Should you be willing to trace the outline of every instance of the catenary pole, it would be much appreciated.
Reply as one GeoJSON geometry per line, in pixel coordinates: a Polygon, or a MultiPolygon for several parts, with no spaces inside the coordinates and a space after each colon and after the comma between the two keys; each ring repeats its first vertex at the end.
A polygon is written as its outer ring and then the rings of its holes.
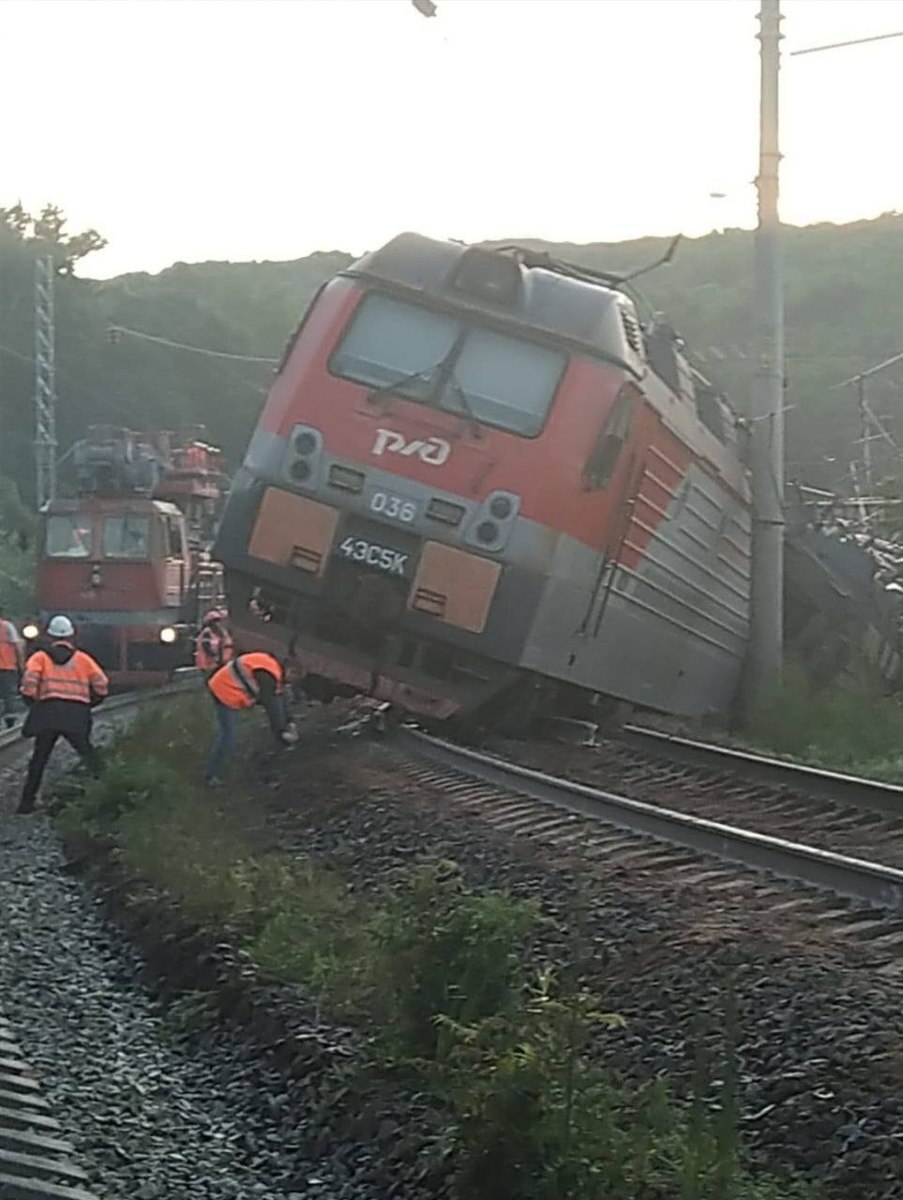
{"type": "Polygon", "coordinates": [[[760,105],[760,160],[757,180],[758,220],[755,242],[755,328],[757,359],[750,406],[751,434],[750,450],[753,496],[750,657],[748,667],[748,700],[752,706],[764,702],[780,683],[783,651],[784,455],[784,312],[779,209],[779,86],[780,0],[761,0],[759,33],[761,66],[760,105]]]}
{"type": "Polygon", "coordinates": [[[35,261],[35,292],[34,313],[35,335],[35,385],[34,404],[35,432],[36,506],[39,512],[56,497],[56,392],[54,291],[55,269],[52,255],[40,254],[35,261]]]}

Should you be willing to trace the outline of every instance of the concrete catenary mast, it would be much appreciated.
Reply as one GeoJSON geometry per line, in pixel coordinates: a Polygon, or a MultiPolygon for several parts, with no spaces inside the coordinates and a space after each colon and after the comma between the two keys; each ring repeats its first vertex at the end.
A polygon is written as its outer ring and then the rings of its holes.
{"type": "Polygon", "coordinates": [[[784,451],[784,315],[779,208],[779,127],[778,104],[779,84],[780,0],[762,0],[759,14],[761,67],[760,113],[760,160],[757,180],[758,220],[755,243],[755,322],[757,361],[750,410],[753,501],[750,659],[748,675],[750,702],[762,702],[780,684],[783,648],[784,451]]]}

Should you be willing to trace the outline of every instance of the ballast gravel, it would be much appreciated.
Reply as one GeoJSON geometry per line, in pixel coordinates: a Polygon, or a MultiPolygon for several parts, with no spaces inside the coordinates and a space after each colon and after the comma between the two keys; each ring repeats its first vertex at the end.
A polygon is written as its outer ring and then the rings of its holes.
{"type": "MultiPolygon", "coordinates": [[[[536,900],[557,926],[544,941],[544,954],[561,968],[572,961],[575,935],[596,962],[588,975],[606,1007],[627,1019],[625,1031],[599,1041],[601,1059],[638,1081],[668,1074],[679,1092],[691,1081],[699,1052],[713,1054],[709,1067],[717,1073],[725,1030],[727,995],[734,996],[741,1135],[758,1169],[792,1168],[819,1187],[823,1200],[903,1200],[903,1019],[900,1006],[901,975],[887,952],[823,928],[815,914],[787,910],[780,887],[771,904],[754,900],[746,886],[721,892],[707,886],[667,882],[659,872],[584,858],[579,847],[558,848],[542,835],[499,829],[458,804],[454,798],[406,775],[403,756],[380,744],[341,745],[311,724],[310,735],[267,800],[277,844],[338,865],[359,889],[379,891],[398,869],[422,859],[455,860],[472,886],[504,888],[519,898],[536,900]]],[[[718,1104],[718,1077],[712,1077],[707,1101],[718,1104]]]]}
{"type": "MultiPolygon", "coordinates": [[[[277,1073],[264,1069],[251,1050],[222,1033],[192,1048],[175,1040],[157,1006],[133,981],[141,965],[135,955],[108,934],[80,884],[64,874],[61,848],[44,817],[5,817],[0,820],[0,1009],[16,1028],[21,1047],[42,1079],[43,1091],[99,1195],[107,1200],[310,1200],[373,1200],[343,1174],[340,1161],[328,1169],[303,1159],[289,1121],[273,1119],[286,1108],[286,1083],[277,1073]]],[[[13,780],[8,770],[0,778],[6,810],[13,780]]]]}

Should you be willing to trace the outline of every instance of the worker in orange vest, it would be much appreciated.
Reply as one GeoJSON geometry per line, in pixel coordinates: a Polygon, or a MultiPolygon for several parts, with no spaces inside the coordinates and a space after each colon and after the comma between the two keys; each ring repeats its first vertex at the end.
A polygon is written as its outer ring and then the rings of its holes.
{"type": "Polygon", "coordinates": [[[10,729],[16,721],[19,680],[23,664],[24,643],[14,623],[7,618],[6,611],[0,606],[0,711],[3,715],[5,727],[10,729]]]}
{"type": "Polygon", "coordinates": [[[285,703],[283,670],[278,661],[270,654],[263,652],[253,652],[240,655],[218,669],[206,681],[213,700],[217,716],[217,734],[205,767],[205,781],[209,787],[221,785],[220,772],[226,759],[234,746],[239,712],[259,704],[265,708],[273,736],[283,745],[290,747],[297,743],[298,737],[294,724],[290,721],[285,703]]]}
{"type": "Polygon", "coordinates": [[[47,762],[59,736],[65,738],[95,775],[99,771],[99,761],[91,740],[91,710],[108,695],[108,678],[92,657],[76,648],[74,642],[75,631],[71,621],[65,614],[52,617],[46,628],[49,646],[32,654],[25,665],[20,691],[30,709],[22,731],[24,737],[33,737],[35,741],[18,811],[25,814],[32,811],[47,762]]]}
{"type": "Polygon", "coordinates": [[[195,652],[194,659],[196,667],[208,678],[221,666],[231,661],[234,656],[234,645],[232,637],[225,623],[229,614],[223,609],[212,609],[203,616],[200,630],[195,641],[195,652]]]}

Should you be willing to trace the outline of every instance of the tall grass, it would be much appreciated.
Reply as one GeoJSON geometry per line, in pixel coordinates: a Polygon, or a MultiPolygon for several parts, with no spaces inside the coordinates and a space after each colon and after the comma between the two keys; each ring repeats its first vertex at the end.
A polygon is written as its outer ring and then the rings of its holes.
{"type": "Polygon", "coordinates": [[[854,772],[889,781],[903,781],[903,704],[896,698],[880,694],[862,685],[844,689],[833,687],[824,689],[814,688],[799,670],[789,666],[780,691],[772,700],[754,713],[745,731],[745,740],[750,744],[824,768],[854,772]]]}

